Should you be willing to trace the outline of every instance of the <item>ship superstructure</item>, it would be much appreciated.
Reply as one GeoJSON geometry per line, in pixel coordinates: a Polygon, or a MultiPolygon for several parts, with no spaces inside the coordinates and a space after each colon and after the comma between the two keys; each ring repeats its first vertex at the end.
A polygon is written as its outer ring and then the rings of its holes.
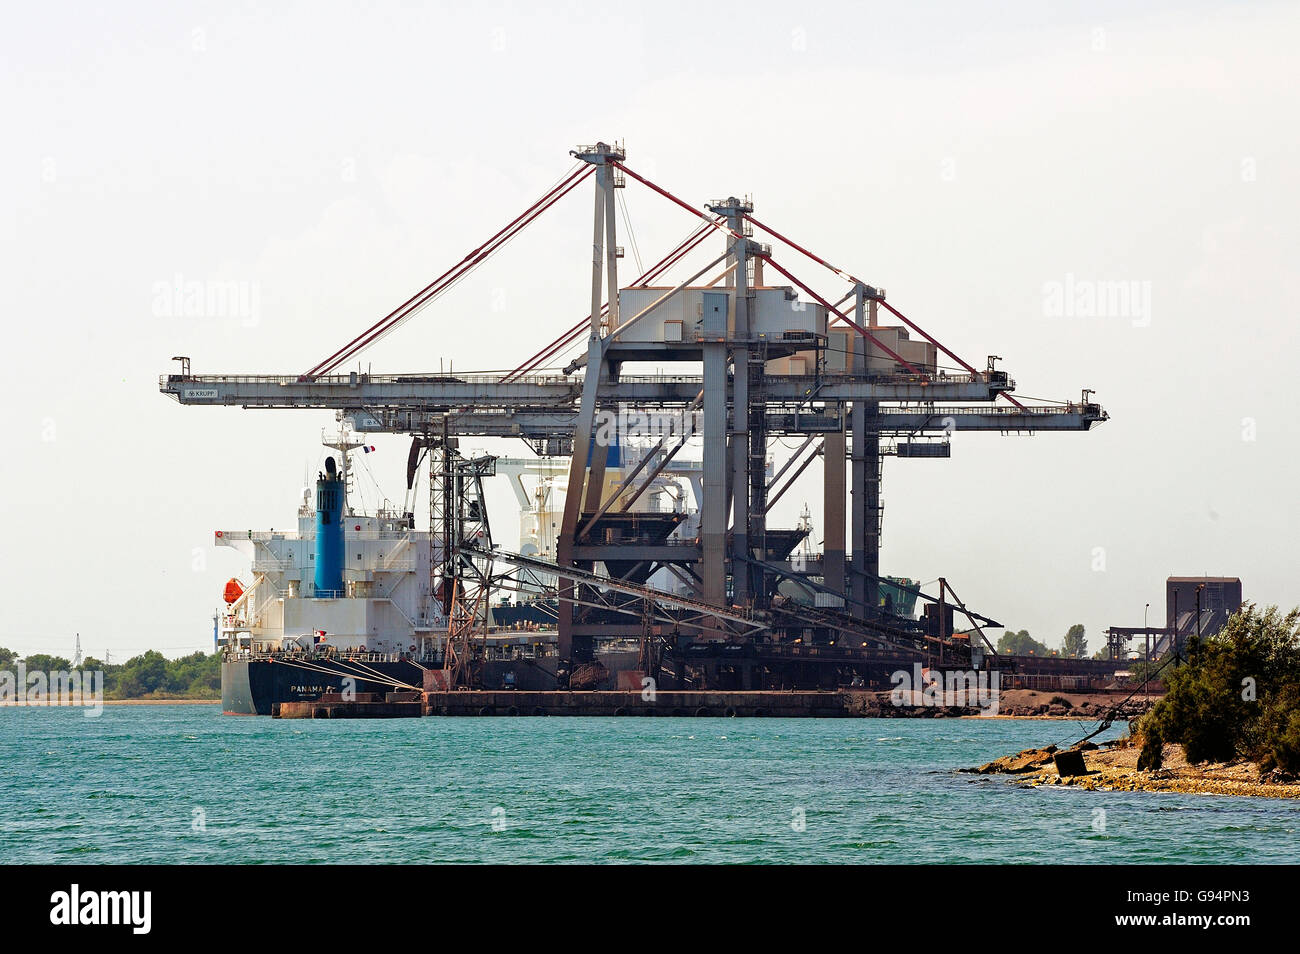
{"type": "Polygon", "coordinates": [[[330,446],[339,452],[339,464],[330,456],[313,489],[305,488],[295,531],[216,530],[214,543],[238,551],[251,562],[252,583],[227,607],[218,636],[221,648],[261,653],[325,644],[338,650],[431,657],[440,651],[448,620],[436,595],[430,592],[429,531],[414,529],[413,513],[383,508],[370,515],[356,511],[348,502],[349,479],[348,454],[363,445],[342,435],[330,446]]]}

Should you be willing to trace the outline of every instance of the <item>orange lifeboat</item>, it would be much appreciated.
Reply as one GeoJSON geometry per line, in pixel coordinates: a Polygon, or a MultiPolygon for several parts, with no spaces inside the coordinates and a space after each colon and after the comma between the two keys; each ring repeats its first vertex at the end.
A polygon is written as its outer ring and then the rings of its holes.
{"type": "Polygon", "coordinates": [[[226,582],[224,590],[224,599],[227,604],[232,604],[240,598],[245,590],[237,578],[232,578],[226,582]]]}

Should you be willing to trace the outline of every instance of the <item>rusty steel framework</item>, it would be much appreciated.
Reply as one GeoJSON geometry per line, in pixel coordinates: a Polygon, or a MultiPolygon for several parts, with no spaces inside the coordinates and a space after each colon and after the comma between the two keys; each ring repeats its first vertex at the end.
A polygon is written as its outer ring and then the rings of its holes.
{"type": "MultiPolygon", "coordinates": [[[[664,569],[691,585],[688,628],[703,642],[777,641],[812,619],[822,639],[895,651],[915,644],[881,613],[882,458],[948,457],[953,432],[1087,431],[1109,417],[1085,390],[1080,400],[1028,406],[1014,395],[1015,383],[992,356],[980,370],[932,336],[870,285],[756,218],[752,202],[731,197],[696,208],[628,166],[623,146],[598,143],[573,150],[574,166],[532,205],[425,288],[302,375],[193,375],[187,360],[159,386],[183,404],[334,409],[360,430],[411,434],[430,454],[431,564],[453,623],[446,656],[462,679],[476,632],[484,628],[493,572],[480,539],[463,537],[468,507],[481,506],[483,469],[454,450],[458,435],[520,438],[540,453],[570,455],[568,482],[555,562],[545,567],[558,581],[558,646],[565,669],[592,658],[595,645],[611,631],[607,613],[633,614],[649,662],[654,631],[683,624],[682,611],[643,583],[645,573],[664,569]],[[339,367],[427,306],[587,180],[594,185],[589,301],[584,317],[507,374],[338,374],[339,367]],[[637,539],[632,506],[688,439],[665,437],[619,485],[606,489],[609,448],[596,425],[599,415],[624,407],[667,410],[700,420],[702,467],[699,537],[687,542],[637,539]],[[620,286],[616,191],[633,181],[695,217],[686,238],[627,286],[620,286]],[[789,557],[793,531],[771,525],[773,506],[814,460],[822,461],[824,547],[815,567],[795,567],[789,557]],[[825,314],[827,332],[776,333],[761,323],[757,296],[777,288],[825,314]],[[687,292],[700,300],[697,327],[679,340],[637,333],[687,292]],[[786,253],[800,255],[849,287],[838,295],[821,293],[783,261],[786,253]],[[801,619],[775,595],[783,579],[816,593],[820,604],[801,619]],[[766,463],[774,439],[788,435],[803,442],[773,476],[766,463]],[[831,328],[847,333],[853,357],[831,368],[829,338],[831,328]],[[633,314],[621,313],[620,289],[653,295],[652,303],[633,314]],[[902,354],[900,340],[913,334],[933,364],[902,354]],[[702,267],[682,265],[712,239],[721,243],[702,267]],[[627,365],[650,362],[673,371],[654,375],[630,374],[627,365]],[[578,350],[561,375],[540,371],[578,350]],[[667,288],[664,278],[679,266],[690,275],[667,288]],[[813,356],[809,366],[776,366],[799,355],[813,356]],[[780,259],[755,233],[784,248],[780,259]],[[900,325],[882,326],[882,311],[900,325]]],[[[965,615],[991,653],[980,623],[943,580],[938,595],[938,653],[951,643],[949,605],[965,615]]]]}
{"type": "Polygon", "coordinates": [[[452,688],[471,685],[474,659],[482,655],[479,640],[486,640],[490,597],[493,587],[492,569],[494,552],[482,480],[495,474],[496,457],[489,455],[463,458],[449,440],[445,438],[438,456],[437,493],[432,489],[436,481],[431,480],[431,502],[436,495],[445,501],[439,516],[432,516],[430,539],[440,538],[445,561],[440,569],[439,585],[448,610],[448,626],[443,657],[443,668],[448,672],[447,685],[452,688]]]}

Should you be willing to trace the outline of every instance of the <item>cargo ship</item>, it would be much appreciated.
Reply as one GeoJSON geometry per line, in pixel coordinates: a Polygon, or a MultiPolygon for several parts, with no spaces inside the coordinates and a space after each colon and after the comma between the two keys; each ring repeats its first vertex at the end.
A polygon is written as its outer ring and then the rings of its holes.
{"type": "MultiPolygon", "coordinates": [[[[439,571],[443,542],[431,529],[417,530],[413,506],[415,470],[409,463],[407,495],[400,507],[382,506],[367,514],[350,505],[351,455],[375,450],[349,431],[346,421],[337,435],[321,436],[328,455],[313,487],[304,488],[295,531],[216,530],[214,544],[234,549],[250,561],[251,583],[232,578],[225,586],[216,637],[222,660],[222,711],[234,715],[274,715],[278,704],[316,702],[324,697],[385,699],[388,695],[448,688],[445,661],[449,622],[439,571]]],[[[484,622],[476,635],[474,684],[485,689],[552,690],[561,680],[556,626],[559,609],[554,576],[540,570],[514,576],[505,599],[490,593],[484,622]]],[[[518,497],[520,550],[549,564],[555,560],[556,531],[566,490],[565,460],[541,457],[529,459],[494,458],[494,472],[509,479],[518,497]]],[[[626,533],[656,543],[688,540],[698,533],[699,461],[681,460],[665,465],[633,507],[618,515],[626,533]]],[[[586,688],[612,688],[620,672],[637,669],[640,648],[635,638],[612,638],[600,642],[586,688]]],[[[769,532],[769,545],[780,557],[812,571],[822,559],[812,543],[813,529],[806,506],[797,529],[769,532]]],[[[901,578],[882,578],[881,605],[886,612],[909,621],[915,612],[915,583],[901,578]]],[[[614,447],[606,473],[607,495],[637,467],[647,449],[614,447]]],[[[664,572],[619,565],[609,568],[623,578],[670,593],[682,589],[682,581],[664,572]]],[[[777,594],[791,605],[825,610],[823,595],[784,582],[777,594]]]]}
{"type": "Polygon", "coordinates": [[[313,488],[304,488],[295,531],[216,530],[214,544],[234,549],[249,560],[253,580],[247,585],[234,578],[226,584],[216,643],[222,656],[222,703],[227,714],[271,715],[276,702],[316,700],[326,693],[380,693],[422,689],[424,669],[440,664],[448,622],[443,607],[430,589],[429,562],[433,553],[428,531],[415,530],[413,511],[382,507],[372,514],[360,513],[349,504],[350,454],[374,449],[342,430],[336,438],[321,441],[336,453],[326,458],[313,488]]]}
{"type": "MultiPolygon", "coordinates": [[[[223,594],[225,607],[218,612],[217,647],[222,657],[222,711],[234,715],[273,715],[279,703],[316,701],[327,695],[360,694],[379,697],[441,685],[449,621],[435,566],[444,543],[429,530],[415,530],[413,470],[403,506],[364,513],[350,505],[351,455],[375,450],[349,431],[346,421],[338,433],[321,439],[329,454],[313,487],[304,488],[295,531],[216,530],[214,545],[235,549],[250,562],[251,582],[229,579],[223,594]]],[[[547,690],[557,688],[556,621],[558,610],[553,578],[518,579],[516,599],[489,606],[476,680],[486,688],[547,690]]],[[[520,548],[549,560],[554,558],[554,525],[563,506],[564,470],[559,459],[496,459],[496,473],[510,477],[520,501],[520,548]],[[533,488],[523,485],[524,475],[539,479],[533,488]]],[[[679,536],[696,532],[699,517],[690,505],[685,484],[699,480],[699,463],[686,461],[665,470],[634,510],[636,520],[652,522],[661,534],[679,536]]],[[[614,641],[600,655],[605,672],[612,674],[636,664],[637,649],[614,641]]],[[[621,450],[607,473],[610,483],[623,479],[621,450]]]]}

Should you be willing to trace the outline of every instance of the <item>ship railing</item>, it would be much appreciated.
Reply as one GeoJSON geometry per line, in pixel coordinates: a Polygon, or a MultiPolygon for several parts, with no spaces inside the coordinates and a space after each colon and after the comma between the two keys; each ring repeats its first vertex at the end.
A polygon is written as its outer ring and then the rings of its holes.
{"type": "Polygon", "coordinates": [[[368,652],[353,652],[343,651],[332,654],[330,658],[345,662],[372,663],[388,663],[406,660],[428,658],[418,653],[368,652]]]}
{"type": "MultiPolygon", "coordinates": [[[[314,540],[315,532],[304,533],[284,531],[256,531],[244,529],[232,530],[217,530],[221,539],[233,541],[249,540],[260,544],[277,540],[314,540]]],[[[410,530],[383,531],[361,531],[365,539],[375,539],[383,541],[398,541],[410,538],[410,530]]],[[[345,527],[345,531],[355,533],[351,528],[345,527]]]]}
{"type": "Polygon", "coordinates": [[[347,662],[365,663],[380,662],[396,662],[406,660],[426,662],[440,658],[440,654],[426,651],[413,653],[407,652],[339,652],[318,646],[310,650],[298,648],[287,650],[267,650],[231,649],[224,652],[223,658],[229,660],[272,660],[283,659],[306,660],[324,660],[329,659],[347,662]]]}

